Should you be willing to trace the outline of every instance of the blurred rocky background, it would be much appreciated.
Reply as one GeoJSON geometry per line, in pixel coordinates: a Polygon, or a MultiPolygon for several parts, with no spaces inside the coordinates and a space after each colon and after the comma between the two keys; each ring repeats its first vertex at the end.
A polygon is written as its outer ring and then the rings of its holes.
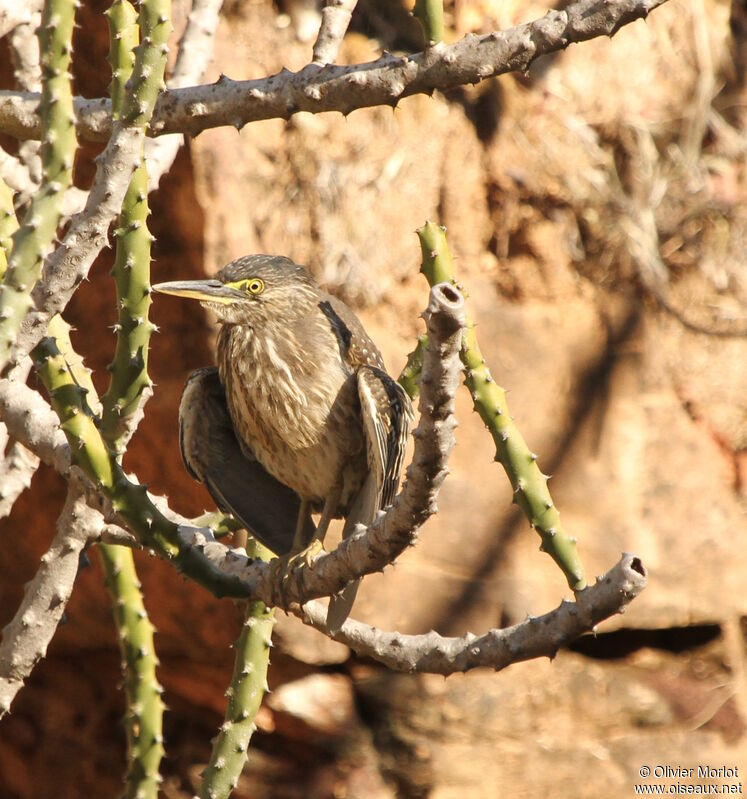
{"type": "MultiPolygon", "coordinates": [[[[671,0],[644,21],[538,62],[528,73],[350,115],[307,115],[206,132],[188,144],[153,198],[154,281],[201,276],[248,252],[284,253],[307,265],[319,280],[356,307],[394,375],[414,345],[427,293],[414,229],[430,218],[445,224],[492,373],[507,389],[514,418],[551,479],[551,490],[592,577],[610,567],[624,550],[638,553],[650,571],[650,586],[628,611],[553,660],[448,678],[392,674],[282,616],[278,622],[268,695],[236,798],[243,799],[435,799],[632,796],[641,765],[740,767],[739,778],[714,782],[747,785],[747,342],[735,333],[747,331],[747,12],[740,0],[671,0]]],[[[512,503],[510,489],[465,391],[457,402],[461,427],[438,514],[394,569],[365,581],[354,614],[383,628],[458,634],[513,622],[556,606],[569,589],[512,503]]],[[[73,592],[66,620],[0,729],[0,798],[117,796],[125,763],[119,657],[96,551],[73,592]]],[[[146,602],[155,625],[167,705],[164,797],[191,797],[222,716],[241,610],[182,579],[165,563],[137,553],[146,602]]],[[[191,368],[211,363],[214,328],[200,307],[159,298],[150,367],[157,387],[125,465],[186,515],[211,507],[208,495],[185,474],[178,455],[176,409],[183,381],[191,368]]],[[[267,0],[229,0],[221,26],[212,75],[244,79],[305,65],[318,11],[313,5],[274,6],[267,0]]],[[[65,490],[60,478],[42,468],[1,529],[0,625],[8,621],[51,538],[65,490]]],[[[345,63],[373,60],[381,50],[420,50],[419,33],[398,0],[361,0],[340,57],[345,63]]],[[[102,257],[67,312],[78,346],[101,379],[115,340],[100,333],[115,317],[109,255],[102,257]]],[[[91,97],[107,93],[105,2],[84,2],[75,48],[76,93],[91,97]]],[[[450,37],[500,28],[541,16],[548,7],[530,0],[455,0],[447,5],[450,37]]],[[[87,145],[75,171],[78,185],[89,186],[96,146],[87,145]]],[[[0,52],[3,87],[11,81],[7,53],[0,52]]]]}

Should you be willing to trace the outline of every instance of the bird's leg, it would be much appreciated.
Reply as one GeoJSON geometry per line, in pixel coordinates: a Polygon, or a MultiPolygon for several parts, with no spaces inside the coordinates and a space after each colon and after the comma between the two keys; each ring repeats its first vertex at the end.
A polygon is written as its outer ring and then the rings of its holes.
{"type": "Polygon", "coordinates": [[[337,481],[325,501],[319,525],[309,539],[307,522],[309,517],[310,502],[306,498],[302,500],[296,527],[293,548],[290,554],[280,558],[276,568],[281,569],[285,575],[284,581],[297,569],[310,566],[314,558],[323,548],[323,541],[330,523],[338,508],[342,490],[342,481],[337,481]]]}
{"type": "Polygon", "coordinates": [[[298,514],[294,538],[291,551],[296,552],[300,551],[310,543],[310,539],[308,535],[308,522],[311,502],[307,499],[302,499],[298,514]]]}
{"type": "Polygon", "coordinates": [[[323,542],[330,523],[337,511],[342,493],[342,481],[337,481],[326,499],[323,508],[320,522],[311,540],[323,542]]]}
{"type": "Polygon", "coordinates": [[[233,547],[239,548],[246,549],[248,541],[248,532],[245,528],[241,528],[233,533],[233,547]]]}

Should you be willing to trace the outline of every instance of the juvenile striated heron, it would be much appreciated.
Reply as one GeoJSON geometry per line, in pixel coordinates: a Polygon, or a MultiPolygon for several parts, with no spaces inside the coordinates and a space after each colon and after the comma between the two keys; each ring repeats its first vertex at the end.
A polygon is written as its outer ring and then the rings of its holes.
{"type": "MultiPolygon", "coordinates": [[[[379,510],[390,505],[397,490],[412,413],[408,395],[385,371],[381,355],[348,305],[321,290],[303,268],[284,256],[250,255],[229,263],[211,280],[164,282],[153,287],[158,292],[196,299],[216,315],[221,326],[217,349],[217,369],[200,369],[189,376],[180,407],[180,439],[183,458],[190,473],[206,485],[221,509],[234,515],[279,556],[303,548],[313,539],[322,541],[332,518],[345,517],[344,537],[353,532],[357,523],[370,524],[379,510]],[[319,525],[314,533],[310,511],[322,511],[319,525]]],[[[358,586],[352,584],[331,601],[327,624],[334,631],[345,620],[358,586]]]]}

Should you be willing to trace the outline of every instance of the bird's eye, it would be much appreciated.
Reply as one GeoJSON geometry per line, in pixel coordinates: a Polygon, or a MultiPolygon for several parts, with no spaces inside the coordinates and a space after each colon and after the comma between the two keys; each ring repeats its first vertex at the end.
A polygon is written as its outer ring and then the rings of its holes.
{"type": "Polygon", "coordinates": [[[253,295],[259,295],[264,289],[264,282],[258,278],[254,278],[237,281],[228,285],[237,290],[246,292],[253,295]]]}

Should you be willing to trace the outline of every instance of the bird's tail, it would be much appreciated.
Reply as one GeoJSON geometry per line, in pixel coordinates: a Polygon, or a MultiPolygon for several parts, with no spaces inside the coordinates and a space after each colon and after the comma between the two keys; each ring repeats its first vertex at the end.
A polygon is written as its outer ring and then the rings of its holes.
{"type": "MultiPolygon", "coordinates": [[[[373,472],[371,471],[355,499],[347,516],[343,530],[343,539],[349,536],[355,531],[357,524],[369,525],[375,520],[380,501],[380,495],[373,472]]],[[[360,585],[360,578],[350,583],[338,594],[330,598],[327,617],[327,626],[330,633],[334,635],[338,632],[349,615],[360,585]]]]}

